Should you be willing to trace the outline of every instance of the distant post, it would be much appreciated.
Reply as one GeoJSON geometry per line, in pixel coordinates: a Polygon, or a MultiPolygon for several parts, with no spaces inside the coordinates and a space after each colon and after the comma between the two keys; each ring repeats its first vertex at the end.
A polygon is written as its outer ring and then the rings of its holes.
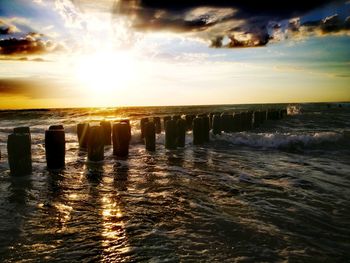
{"type": "Polygon", "coordinates": [[[145,126],[145,146],[146,150],[151,151],[155,151],[156,149],[156,141],[155,128],[155,124],[152,122],[147,122],[145,126]]]}
{"type": "Polygon", "coordinates": [[[141,139],[144,139],[145,133],[145,131],[146,123],[150,121],[149,120],[148,118],[142,118],[140,122],[141,135],[141,139]]]}
{"type": "Polygon", "coordinates": [[[111,145],[111,122],[107,121],[101,121],[100,124],[101,128],[102,126],[104,137],[103,142],[104,140],[104,145],[111,145]]]}
{"type": "Polygon", "coordinates": [[[102,127],[100,126],[91,126],[90,129],[88,141],[88,160],[97,162],[98,161],[102,161],[104,158],[104,143],[105,135],[102,127]]]}
{"type": "Polygon", "coordinates": [[[220,119],[221,119],[219,115],[214,115],[212,119],[212,130],[214,135],[220,135],[221,133],[221,126],[220,119]]]}
{"type": "Polygon", "coordinates": [[[160,134],[162,130],[161,127],[161,121],[160,117],[155,117],[154,116],[153,121],[155,125],[155,129],[157,134],[160,134]]]}
{"type": "Polygon", "coordinates": [[[177,134],[176,127],[176,121],[174,120],[167,120],[165,124],[165,147],[168,149],[175,149],[176,147],[176,132],[177,134]]]}
{"type": "Polygon", "coordinates": [[[80,123],[78,124],[77,125],[77,134],[80,148],[87,148],[89,132],[89,123],[80,123]]]}
{"type": "Polygon", "coordinates": [[[204,139],[203,132],[203,123],[202,118],[198,117],[197,117],[193,119],[193,144],[195,145],[199,145],[203,143],[203,137],[204,139]]]}
{"type": "Polygon", "coordinates": [[[186,121],[183,119],[178,119],[176,124],[177,128],[176,130],[177,132],[177,136],[176,143],[178,147],[185,147],[186,131],[187,127],[186,126],[186,121]]]}
{"type": "Polygon", "coordinates": [[[130,133],[130,127],[128,123],[124,122],[119,122],[121,123],[115,123],[113,126],[113,155],[120,157],[127,157],[129,153],[130,133]]]}

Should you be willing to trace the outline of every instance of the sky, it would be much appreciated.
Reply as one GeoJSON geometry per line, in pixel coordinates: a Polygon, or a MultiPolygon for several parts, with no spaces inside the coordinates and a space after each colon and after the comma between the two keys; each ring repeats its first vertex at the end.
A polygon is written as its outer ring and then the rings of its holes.
{"type": "Polygon", "coordinates": [[[350,1],[298,0],[292,1],[194,0],[23,0],[0,0],[0,109],[133,106],[271,103],[350,101],[350,1]]]}

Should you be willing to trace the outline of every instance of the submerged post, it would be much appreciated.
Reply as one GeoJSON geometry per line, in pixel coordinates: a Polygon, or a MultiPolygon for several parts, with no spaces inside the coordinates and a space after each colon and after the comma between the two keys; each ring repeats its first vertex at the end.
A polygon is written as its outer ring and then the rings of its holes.
{"type": "Polygon", "coordinates": [[[203,143],[203,123],[202,118],[198,117],[195,117],[193,121],[193,144],[195,145],[199,145],[203,143]]]}
{"type": "Polygon", "coordinates": [[[177,133],[176,128],[176,121],[174,120],[167,120],[165,124],[165,148],[170,149],[175,149],[176,147],[176,137],[177,133]]]}
{"type": "Polygon", "coordinates": [[[130,133],[130,127],[128,123],[122,122],[118,123],[113,124],[113,154],[119,157],[127,157],[129,153],[130,133]]]}
{"type": "Polygon", "coordinates": [[[128,140],[130,143],[131,137],[131,129],[130,120],[128,119],[122,119],[124,120],[120,120],[119,123],[125,123],[128,127],[129,130],[128,135],[128,140]]]}
{"type": "Polygon", "coordinates": [[[221,119],[219,115],[214,115],[212,119],[212,130],[214,135],[220,135],[221,133],[221,126],[220,119],[221,119]]]}
{"type": "Polygon", "coordinates": [[[141,138],[142,139],[144,139],[145,133],[145,131],[146,123],[150,121],[149,120],[148,118],[142,118],[140,122],[141,138]]]}
{"type": "Polygon", "coordinates": [[[88,160],[93,161],[102,161],[104,158],[104,139],[105,137],[103,129],[101,126],[93,126],[89,128],[88,148],[88,160]]]}
{"type": "Polygon", "coordinates": [[[147,122],[145,128],[145,146],[146,150],[151,151],[155,151],[156,149],[156,141],[155,128],[155,124],[152,122],[147,122]]]}
{"type": "Polygon", "coordinates": [[[165,116],[164,118],[163,116],[163,121],[164,131],[166,131],[166,125],[167,121],[171,120],[172,119],[171,116],[165,116]]]}
{"type": "Polygon", "coordinates": [[[49,128],[50,129],[45,131],[45,147],[47,166],[48,169],[60,169],[64,167],[65,165],[65,133],[64,129],[62,125],[54,125],[49,127],[49,128]]]}
{"type": "Polygon", "coordinates": [[[155,117],[154,116],[153,121],[155,125],[155,129],[157,134],[160,134],[162,130],[161,127],[161,121],[160,117],[155,117]]]}
{"type": "Polygon", "coordinates": [[[209,137],[210,129],[210,121],[208,116],[206,115],[202,117],[202,133],[203,139],[202,137],[203,142],[209,142],[210,140],[210,135],[209,137]]]}
{"type": "Polygon", "coordinates": [[[87,148],[89,132],[89,123],[80,123],[78,124],[77,125],[77,134],[79,143],[79,147],[82,148],[87,148]]]}
{"type": "Polygon", "coordinates": [[[7,146],[8,156],[8,160],[11,174],[18,176],[26,175],[30,174],[32,170],[31,147],[31,142],[30,133],[13,133],[8,136],[7,146]]]}
{"type": "Polygon", "coordinates": [[[185,147],[186,131],[187,127],[186,126],[186,121],[183,119],[178,119],[176,123],[177,129],[176,128],[177,134],[176,143],[178,147],[185,147]]]}
{"type": "Polygon", "coordinates": [[[194,115],[185,115],[185,117],[187,128],[188,131],[192,130],[193,120],[195,117],[194,115]]]}
{"type": "Polygon", "coordinates": [[[104,145],[111,145],[111,122],[107,121],[102,121],[101,120],[100,125],[102,127],[104,138],[103,136],[104,145]]]}

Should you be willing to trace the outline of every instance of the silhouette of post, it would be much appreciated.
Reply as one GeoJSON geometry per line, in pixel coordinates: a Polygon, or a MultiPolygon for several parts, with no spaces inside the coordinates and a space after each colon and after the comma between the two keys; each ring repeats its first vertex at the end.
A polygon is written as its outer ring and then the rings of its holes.
{"type": "Polygon", "coordinates": [[[19,133],[30,134],[30,128],[28,127],[16,127],[13,129],[13,133],[19,133]]]}
{"type": "Polygon", "coordinates": [[[214,135],[220,135],[221,133],[221,119],[219,115],[214,115],[212,119],[212,130],[214,135]]]}
{"type": "Polygon", "coordinates": [[[176,142],[178,147],[185,147],[186,133],[187,128],[186,121],[187,120],[182,119],[178,119],[176,123],[177,129],[177,140],[176,142]]]}
{"type": "Polygon", "coordinates": [[[64,129],[62,125],[54,125],[49,127],[49,129],[45,131],[45,151],[46,155],[47,167],[49,169],[60,169],[64,167],[65,165],[65,133],[64,129]]]}
{"type": "Polygon", "coordinates": [[[89,123],[80,123],[78,124],[77,125],[77,134],[79,143],[79,147],[83,148],[87,148],[89,132],[89,123]]]}
{"type": "Polygon", "coordinates": [[[203,142],[209,142],[210,140],[210,134],[209,136],[210,130],[210,121],[208,116],[206,115],[202,117],[202,133],[203,139],[202,137],[203,142]]]}
{"type": "Polygon", "coordinates": [[[103,142],[104,140],[104,145],[111,145],[111,122],[107,121],[101,121],[100,124],[101,128],[102,126],[104,137],[103,142]]]}
{"type": "Polygon", "coordinates": [[[193,120],[195,117],[194,115],[185,115],[186,124],[187,128],[188,131],[192,130],[193,120]]]}
{"type": "Polygon", "coordinates": [[[127,124],[127,125],[129,129],[128,138],[129,143],[131,139],[131,129],[130,120],[128,119],[122,119],[124,120],[120,120],[119,123],[123,123],[127,124]]]}
{"type": "Polygon", "coordinates": [[[7,146],[8,156],[8,160],[11,174],[18,176],[27,175],[31,173],[32,171],[31,147],[31,139],[29,133],[13,133],[8,136],[7,146]]]}
{"type": "Polygon", "coordinates": [[[155,117],[154,116],[153,121],[155,125],[155,129],[157,134],[160,134],[162,130],[161,127],[161,121],[160,117],[155,117]]]}
{"type": "Polygon", "coordinates": [[[199,145],[203,143],[203,137],[204,139],[203,132],[203,121],[201,117],[195,117],[193,121],[193,144],[195,145],[199,145]]]}
{"type": "Polygon", "coordinates": [[[246,114],[246,128],[247,130],[251,130],[253,127],[253,113],[252,111],[248,111],[246,114]]]}
{"type": "Polygon", "coordinates": [[[176,121],[174,120],[167,120],[165,124],[165,147],[168,149],[175,149],[176,147],[176,142],[177,132],[176,121]]]}
{"type": "Polygon", "coordinates": [[[156,131],[154,122],[147,122],[145,128],[145,146],[146,150],[151,151],[155,151],[156,149],[156,135],[155,131],[156,131]]]}
{"type": "Polygon", "coordinates": [[[222,131],[224,131],[226,133],[230,132],[230,121],[231,119],[229,114],[225,113],[224,113],[222,114],[221,115],[221,123],[222,131]]]}
{"type": "Polygon", "coordinates": [[[163,121],[164,131],[166,131],[166,125],[167,121],[172,120],[171,116],[165,116],[164,118],[163,116],[163,121]]]}
{"type": "Polygon", "coordinates": [[[119,122],[121,123],[115,123],[113,126],[113,134],[112,139],[113,137],[113,154],[119,157],[127,157],[129,153],[130,133],[130,127],[128,123],[124,122],[119,122]]]}
{"type": "Polygon", "coordinates": [[[102,161],[104,158],[104,143],[105,135],[102,126],[93,126],[89,128],[88,147],[88,160],[96,162],[98,161],[102,161]]]}
{"type": "Polygon", "coordinates": [[[181,119],[181,115],[174,115],[173,117],[172,115],[172,120],[178,121],[177,120],[181,119]]]}
{"type": "Polygon", "coordinates": [[[148,118],[142,118],[140,122],[141,135],[141,139],[144,139],[145,133],[145,131],[146,123],[150,121],[149,120],[148,118]]]}

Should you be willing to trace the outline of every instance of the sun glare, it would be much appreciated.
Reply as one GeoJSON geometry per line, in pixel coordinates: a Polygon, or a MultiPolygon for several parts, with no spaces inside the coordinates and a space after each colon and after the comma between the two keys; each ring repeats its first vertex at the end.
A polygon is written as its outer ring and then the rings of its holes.
{"type": "Polygon", "coordinates": [[[121,92],[126,89],[130,83],[135,72],[135,62],[131,53],[125,52],[100,52],[89,55],[81,56],[75,64],[75,77],[82,87],[95,102],[96,103],[107,103],[117,96],[121,92]]]}

